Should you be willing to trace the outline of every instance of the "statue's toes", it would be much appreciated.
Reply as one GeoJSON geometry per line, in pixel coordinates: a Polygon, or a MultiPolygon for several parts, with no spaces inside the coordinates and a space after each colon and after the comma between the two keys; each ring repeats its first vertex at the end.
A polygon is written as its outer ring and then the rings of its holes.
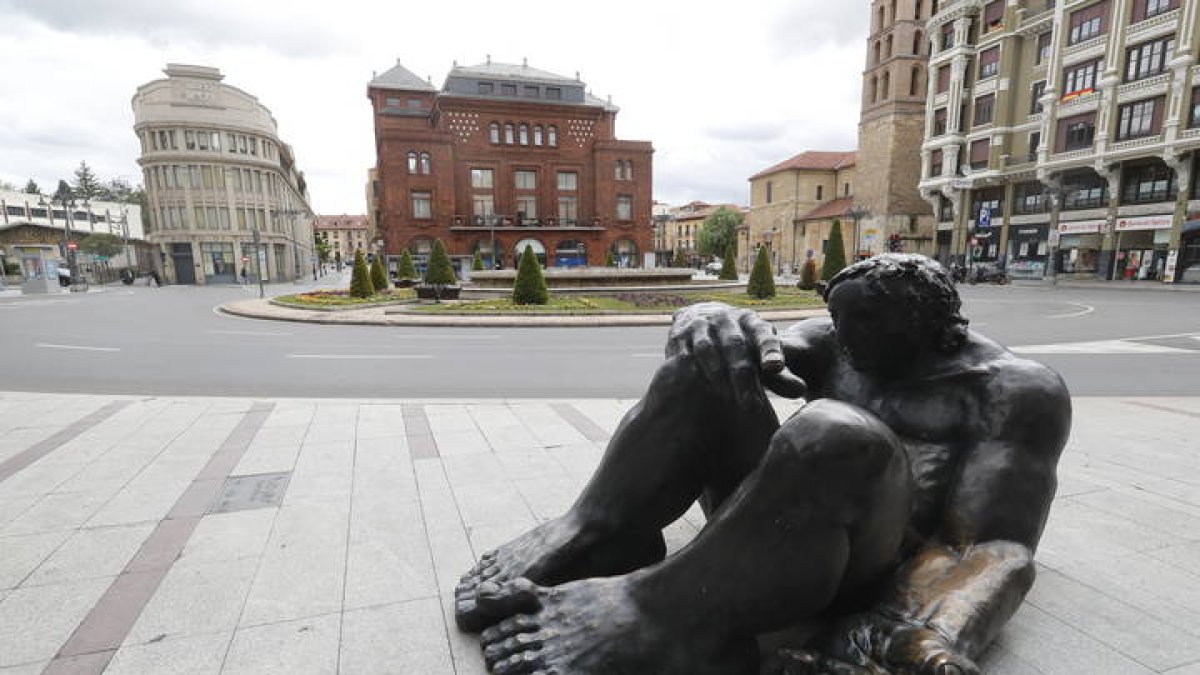
{"type": "Polygon", "coordinates": [[[480,583],[476,595],[476,601],[479,611],[501,618],[512,616],[518,614],[527,614],[537,611],[541,606],[538,597],[539,587],[524,577],[502,583],[488,582],[480,583]]]}
{"type": "Polygon", "coordinates": [[[496,675],[530,674],[541,669],[543,662],[542,655],[535,650],[518,653],[498,662],[491,666],[491,672],[496,675]]]}
{"type": "Polygon", "coordinates": [[[520,653],[537,651],[542,648],[544,635],[540,632],[523,632],[499,641],[493,642],[483,647],[484,658],[489,667],[520,653]]]}

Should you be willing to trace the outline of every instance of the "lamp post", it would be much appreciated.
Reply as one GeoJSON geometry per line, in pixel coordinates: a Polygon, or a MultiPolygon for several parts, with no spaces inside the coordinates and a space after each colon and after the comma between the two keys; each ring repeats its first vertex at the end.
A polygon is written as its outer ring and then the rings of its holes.
{"type": "Polygon", "coordinates": [[[862,219],[871,215],[869,211],[865,206],[858,204],[854,204],[845,211],[845,215],[851,218],[854,223],[854,244],[853,261],[857,263],[861,251],[859,223],[862,219]]]}
{"type": "Polygon", "coordinates": [[[261,238],[261,234],[257,226],[252,232],[255,249],[256,267],[258,279],[259,293],[259,299],[264,298],[265,294],[263,278],[263,263],[266,256],[262,248],[261,238]]]}
{"type": "Polygon", "coordinates": [[[773,240],[778,228],[773,226],[771,229],[764,231],[764,238],[768,251],[768,256],[773,270],[777,269],[775,252],[772,245],[773,240]]]}

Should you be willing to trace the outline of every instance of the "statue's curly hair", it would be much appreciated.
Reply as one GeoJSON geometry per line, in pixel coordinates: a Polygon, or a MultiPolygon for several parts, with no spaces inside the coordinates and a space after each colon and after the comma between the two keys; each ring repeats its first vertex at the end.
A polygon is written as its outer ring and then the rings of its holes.
{"type": "Polygon", "coordinates": [[[952,352],[961,348],[968,336],[968,320],[960,314],[961,300],[946,270],[936,261],[922,255],[897,253],[887,253],[858,262],[843,269],[830,280],[823,295],[827,301],[835,287],[842,282],[860,278],[866,280],[868,289],[873,293],[899,302],[914,313],[910,318],[915,325],[934,323],[936,348],[943,352],[952,352]],[[905,280],[911,282],[906,284],[884,283],[893,280],[905,280]]]}

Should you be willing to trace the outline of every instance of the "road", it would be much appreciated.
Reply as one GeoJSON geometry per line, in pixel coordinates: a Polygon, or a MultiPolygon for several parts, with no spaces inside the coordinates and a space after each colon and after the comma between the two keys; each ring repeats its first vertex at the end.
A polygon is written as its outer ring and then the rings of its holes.
{"type": "MultiPolygon", "coordinates": [[[[217,305],[257,290],[233,286],[152,288],[115,286],[98,292],[37,297],[0,296],[0,390],[123,394],[421,398],[538,398],[637,397],[644,389],[663,351],[666,327],[565,329],[421,328],[338,326],[257,321],[230,317],[214,311],[217,305]]],[[[964,310],[975,329],[1062,372],[1074,395],[1200,396],[1200,293],[1023,286],[963,286],[964,310]]]]}

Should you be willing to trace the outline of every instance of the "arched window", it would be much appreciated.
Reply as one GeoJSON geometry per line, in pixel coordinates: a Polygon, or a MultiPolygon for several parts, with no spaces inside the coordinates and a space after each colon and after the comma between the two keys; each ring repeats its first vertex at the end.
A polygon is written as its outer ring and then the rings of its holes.
{"type": "Polygon", "coordinates": [[[923,34],[919,29],[914,35],[912,49],[912,54],[919,56],[922,52],[923,34]]]}
{"type": "Polygon", "coordinates": [[[427,175],[431,173],[431,155],[427,152],[422,152],[420,155],[420,161],[419,165],[420,173],[427,175]]]}
{"type": "Polygon", "coordinates": [[[881,44],[878,40],[874,44],[874,64],[878,65],[881,61],[881,44]]]}
{"type": "Polygon", "coordinates": [[[870,101],[873,105],[878,99],[878,79],[876,76],[872,76],[870,83],[870,101]]]}
{"type": "Polygon", "coordinates": [[[534,146],[539,146],[539,147],[543,145],[543,127],[540,125],[535,125],[533,129],[533,142],[534,146]]]}
{"type": "Polygon", "coordinates": [[[890,58],[893,54],[893,35],[889,34],[886,39],[885,54],[885,58],[890,58]]]}
{"type": "Polygon", "coordinates": [[[882,82],[882,88],[881,99],[886,100],[890,95],[890,71],[885,71],[883,75],[882,82]]]}
{"type": "Polygon", "coordinates": [[[519,144],[523,146],[529,145],[529,126],[525,123],[521,123],[519,126],[519,144]]]}
{"type": "Polygon", "coordinates": [[[551,147],[557,147],[557,127],[554,125],[549,125],[547,132],[547,144],[551,147]]]}
{"type": "Polygon", "coordinates": [[[618,266],[624,268],[637,266],[638,247],[633,240],[626,238],[615,240],[610,249],[618,266]]]}
{"type": "Polygon", "coordinates": [[[885,9],[881,4],[878,9],[876,30],[880,30],[884,27],[885,17],[885,9]]]}
{"type": "Polygon", "coordinates": [[[492,122],[489,126],[489,139],[492,144],[500,144],[500,125],[496,122],[492,122]]]}
{"type": "Polygon", "coordinates": [[[409,151],[407,154],[407,166],[409,174],[414,174],[418,172],[418,154],[414,151],[409,151]]]}
{"type": "Polygon", "coordinates": [[[510,145],[514,144],[514,125],[511,123],[506,123],[504,126],[504,143],[510,145]]]}
{"type": "Polygon", "coordinates": [[[911,71],[910,89],[909,96],[917,96],[920,91],[920,80],[921,68],[918,66],[914,66],[911,71]]]}

